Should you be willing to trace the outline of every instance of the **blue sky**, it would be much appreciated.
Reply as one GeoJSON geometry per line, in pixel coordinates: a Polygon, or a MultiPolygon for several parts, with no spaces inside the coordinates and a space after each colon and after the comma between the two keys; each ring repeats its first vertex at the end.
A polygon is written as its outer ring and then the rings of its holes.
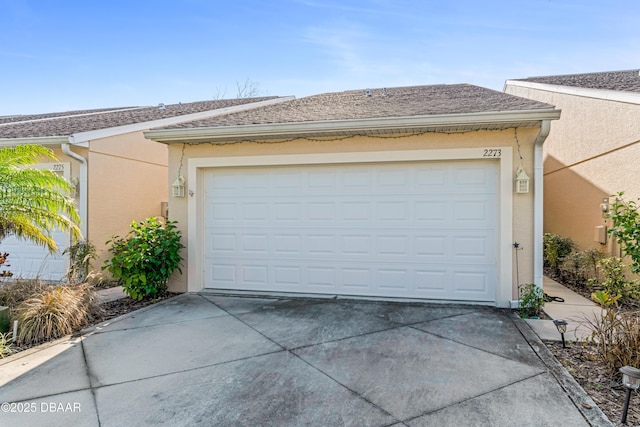
{"type": "Polygon", "coordinates": [[[506,79],[533,76],[640,68],[640,2],[633,0],[482,0],[359,0],[272,0],[268,1],[232,0],[110,0],[106,1],[70,0],[0,0],[0,115],[36,113],[79,109],[184,102],[236,96],[236,82],[254,81],[264,94],[305,96],[317,93],[354,89],[442,83],[469,83],[501,90],[506,79]]]}

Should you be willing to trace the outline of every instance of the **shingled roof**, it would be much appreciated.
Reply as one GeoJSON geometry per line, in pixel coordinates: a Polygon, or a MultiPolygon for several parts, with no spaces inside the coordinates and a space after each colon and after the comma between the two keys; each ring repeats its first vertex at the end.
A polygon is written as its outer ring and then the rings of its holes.
{"type": "Polygon", "coordinates": [[[553,85],[606,90],[640,93],[640,70],[636,69],[634,70],[602,72],[578,74],[549,76],[531,77],[523,79],[515,79],[511,81],[520,81],[553,85]]]}
{"type": "Polygon", "coordinates": [[[177,143],[230,142],[269,139],[322,137],[327,136],[358,136],[396,133],[445,132],[480,130],[498,130],[517,127],[539,127],[543,120],[556,120],[561,112],[548,104],[468,84],[454,84],[353,90],[322,94],[279,102],[240,111],[158,127],[144,132],[146,138],[169,144],[177,143]]]}
{"type": "Polygon", "coordinates": [[[16,115],[4,116],[0,116],[0,124],[5,123],[11,123],[45,119],[88,114],[101,113],[109,111],[114,111],[135,108],[141,108],[139,107],[118,107],[116,108],[107,108],[83,110],[78,110],[59,112],[55,112],[40,114],[16,115]]]}
{"type": "Polygon", "coordinates": [[[249,125],[256,124],[311,122],[333,120],[349,120],[417,116],[545,109],[553,108],[551,105],[468,84],[456,84],[452,85],[435,85],[354,90],[320,94],[262,107],[174,125],[162,129],[170,129],[249,125]]]}
{"type": "Polygon", "coordinates": [[[172,104],[149,107],[129,107],[110,109],[88,110],[66,112],[35,115],[8,116],[0,117],[0,139],[54,137],[63,137],[78,133],[98,130],[176,117],[242,105],[267,100],[275,99],[278,97],[260,97],[223,100],[217,100],[172,104]]]}

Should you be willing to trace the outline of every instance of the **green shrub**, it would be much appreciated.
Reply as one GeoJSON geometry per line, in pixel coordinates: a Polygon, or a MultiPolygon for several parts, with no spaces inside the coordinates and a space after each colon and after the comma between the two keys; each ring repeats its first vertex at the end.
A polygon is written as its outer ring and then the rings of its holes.
{"type": "Polygon", "coordinates": [[[106,243],[111,245],[109,250],[113,257],[105,261],[104,269],[108,270],[132,299],[137,300],[149,297],[157,297],[166,291],[167,282],[174,269],[181,272],[180,265],[182,258],[179,251],[185,246],[180,243],[181,234],[174,221],[168,221],[164,224],[154,216],[138,223],[132,222],[131,231],[123,238],[115,236],[106,243]]]}
{"type": "Polygon", "coordinates": [[[11,322],[9,316],[9,310],[5,310],[2,312],[0,312],[0,333],[5,333],[10,332],[11,328],[11,322]]]}
{"type": "Polygon", "coordinates": [[[544,305],[544,293],[542,289],[531,282],[530,284],[521,285],[519,289],[520,309],[520,313],[522,317],[530,317],[539,316],[544,305]]]}
{"type": "Polygon", "coordinates": [[[559,268],[566,256],[567,256],[574,250],[575,246],[574,242],[570,238],[551,233],[545,233],[543,237],[544,256],[543,257],[545,266],[557,274],[559,272],[559,268]]]}
{"type": "Polygon", "coordinates": [[[99,308],[93,288],[85,284],[79,285],[68,285],[48,286],[20,303],[13,314],[18,321],[18,334],[17,339],[18,343],[26,345],[34,344],[68,335],[86,325],[91,317],[99,308]]]}
{"type": "Polygon", "coordinates": [[[640,214],[638,211],[638,205],[633,201],[625,201],[623,198],[624,192],[619,192],[618,194],[611,196],[616,198],[614,203],[611,206],[608,212],[608,216],[612,222],[612,227],[608,231],[616,240],[621,247],[623,253],[631,258],[631,271],[636,274],[640,273],[640,214]]]}
{"type": "Polygon", "coordinates": [[[562,282],[566,284],[570,283],[577,286],[586,287],[590,279],[597,277],[598,273],[598,262],[602,259],[603,255],[598,249],[591,248],[580,251],[573,251],[565,256],[559,267],[559,275],[562,282]]]}
{"type": "Polygon", "coordinates": [[[629,280],[627,274],[627,269],[628,265],[623,263],[621,258],[615,257],[601,259],[598,264],[600,275],[603,279],[601,282],[595,279],[590,280],[590,285],[600,287],[610,295],[616,297],[622,301],[631,298],[637,298],[640,294],[640,286],[637,279],[629,280]]]}
{"type": "Polygon", "coordinates": [[[85,281],[91,269],[91,261],[95,259],[97,255],[96,247],[90,242],[86,240],[81,240],[65,249],[64,254],[68,254],[70,259],[70,264],[66,274],[67,279],[72,283],[79,283],[85,281]]]}

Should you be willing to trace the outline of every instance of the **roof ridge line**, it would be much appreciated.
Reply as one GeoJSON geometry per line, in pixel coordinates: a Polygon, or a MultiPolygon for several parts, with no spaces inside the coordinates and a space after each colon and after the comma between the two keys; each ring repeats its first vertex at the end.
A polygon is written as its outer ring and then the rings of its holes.
{"type": "Polygon", "coordinates": [[[33,123],[54,120],[71,118],[78,117],[84,117],[94,115],[107,114],[116,112],[120,112],[136,110],[147,108],[152,108],[154,107],[145,106],[141,107],[124,107],[124,108],[93,112],[76,114],[72,114],[61,116],[56,116],[33,119],[23,120],[10,122],[0,123],[0,127],[3,126],[20,124],[33,123]]]}

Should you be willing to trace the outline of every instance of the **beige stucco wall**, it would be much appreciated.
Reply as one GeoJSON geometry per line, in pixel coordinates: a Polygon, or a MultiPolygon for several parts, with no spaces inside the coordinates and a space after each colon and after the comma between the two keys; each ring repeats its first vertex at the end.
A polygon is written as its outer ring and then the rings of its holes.
{"type": "Polygon", "coordinates": [[[544,145],[544,231],[571,237],[582,248],[595,247],[611,253],[614,249],[611,244],[603,246],[594,241],[594,227],[605,223],[600,207],[601,199],[621,191],[625,191],[625,198],[634,200],[640,197],[640,169],[637,165],[640,154],[640,105],[559,93],[510,85],[504,87],[507,93],[549,103],[562,110],[561,120],[552,122],[550,135],[544,145]]]}
{"type": "Polygon", "coordinates": [[[99,256],[94,263],[94,268],[99,269],[108,255],[106,241],[115,234],[122,236],[128,232],[132,221],[140,221],[151,216],[160,216],[160,203],[168,200],[167,169],[167,146],[145,139],[141,131],[117,136],[90,141],[87,155],[88,161],[88,227],[87,238],[97,247],[99,256]]]}
{"type": "MultiPolygon", "coordinates": [[[[513,147],[513,175],[520,162],[514,129],[501,131],[480,131],[463,133],[441,134],[432,133],[395,138],[380,138],[356,137],[339,140],[314,141],[303,139],[280,143],[266,143],[246,142],[223,145],[203,144],[185,146],[182,173],[186,178],[189,159],[208,157],[255,156],[293,154],[362,152],[467,148],[498,147],[513,147]]],[[[513,267],[513,299],[517,298],[516,282],[524,283],[533,282],[533,191],[527,194],[513,194],[513,238],[520,243],[523,250],[518,253],[519,261],[519,268],[513,267]],[[519,269],[519,278],[514,277],[519,269]]],[[[182,232],[184,245],[188,245],[188,196],[184,198],[169,198],[169,218],[178,222],[178,227],[182,232]]],[[[518,129],[517,134],[525,167],[529,174],[533,179],[533,143],[539,132],[538,128],[518,129]]],[[[182,144],[169,145],[169,173],[167,184],[174,180],[178,171],[183,148],[182,144]]],[[[169,284],[169,290],[177,292],[187,291],[188,278],[186,264],[182,274],[174,274],[169,284]]],[[[186,261],[188,254],[185,248],[183,255],[186,261]]]]}

